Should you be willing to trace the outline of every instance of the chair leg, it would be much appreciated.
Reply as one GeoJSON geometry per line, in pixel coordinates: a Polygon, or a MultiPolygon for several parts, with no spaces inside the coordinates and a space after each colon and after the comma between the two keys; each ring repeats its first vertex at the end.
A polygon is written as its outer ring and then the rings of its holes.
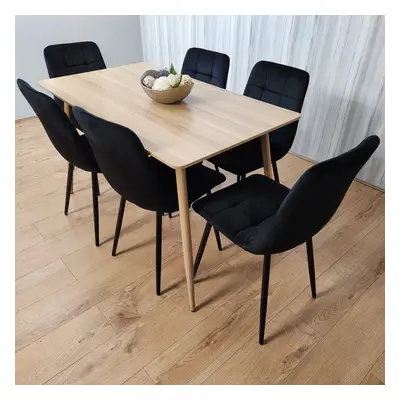
{"type": "Polygon", "coordinates": [[[262,283],[261,297],[260,304],[259,339],[259,344],[262,345],[264,344],[265,325],[266,321],[267,304],[268,300],[268,295],[269,279],[270,273],[271,255],[265,255],[264,258],[263,268],[262,283]]]}
{"type": "Polygon", "coordinates": [[[96,171],[91,173],[92,179],[92,187],[93,209],[94,225],[95,239],[95,244],[98,248],[99,244],[99,220],[98,199],[98,186],[97,175],[96,171]]]}
{"type": "Polygon", "coordinates": [[[216,237],[217,246],[219,251],[222,251],[222,246],[221,242],[220,235],[219,231],[214,227],[213,230],[214,228],[215,239],[216,237]]]}
{"type": "Polygon", "coordinates": [[[196,276],[197,271],[199,267],[204,251],[210,232],[211,228],[211,224],[207,223],[206,224],[201,240],[199,247],[194,264],[194,276],[196,276]]]}
{"type": "Polygon", "coordinates": [[[168,213],[169,218],[172,218],[172,213],[168,213]]]}
{"type": "MultiPolygon", "coordinates": [[[[219,232],[214,226],[214,232],[217,244],[218,250],[221,251],[222,251],[222,246],[219,232]]],[[[210,191],[206,194],[207,196],[211,195],[211,191],[210,191]]]]}
{"type": "Polygon", "coordinates": [[[316,296],[316,290],[315,271],[314,260],[313,247],[312,238],[311,238],[306,242],[307,251],[308,265],[309,271],[310,283],[312,296],[315,300],[316,296]]]}
{"type": "Polygon", "coordinates": [[[100,196],[100,191],[99,187],[98,174],[96,174],[96,179],[97,191],[97,195],[100,196]]]}
{"type": "Polygon", "coordinates": [[[216,172],[219,172],[219,167],[218,166],[214,164],[214,165],[216,172]]]}
{"type": "Polygon", "coordinates": [[[161,293],[161,272],[162,252],[162,215],[164,215],[160,212],[157,212],[156,215],[156,294],[159,296],[161,293]]]}
{"type": "Polygon", "coordinates": [[[237,178],[237,182],[241,181],[241,180],[245,179],[246,175],[247,174],[242,174],[244,175],[238,175],[237,178]]]}
{"type": "Polygon", "coordinates": [[[73,194],[73,172],[75,167],[76,166],[72,165],[71,180],[71,182],[70,193],[73,194]]]}
{"type": "Polygon", "coordinates": [[[66,191],[65,205],[64,212],[65,215],[68,215],[69,204],[70,200],[71,190],[72,186],[73,170],[74,167],[73,164],[69,163],[68,166],[67,182],[66,191]]]}
{"type": "Polygon", "coordinates": [[[115,256],[116,254],[117,247],[121,229],[124,212],[126,200],[121,197],[118,215],[116,227],[114,237],[114,239],[112,251],[112,256],[115,256]]]}
{"type": "Polygon", "coordinates": [[[274,176],[274,180],[279,183],[280,181],[279,182],[279,177],[277,165],[276,161],[274,161],[273,160],[272,165],[274,176]]]}

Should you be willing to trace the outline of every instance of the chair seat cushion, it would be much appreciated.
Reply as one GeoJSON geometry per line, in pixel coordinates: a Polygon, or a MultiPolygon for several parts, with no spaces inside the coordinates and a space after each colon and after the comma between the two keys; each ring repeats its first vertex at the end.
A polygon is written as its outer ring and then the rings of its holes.
{"type": "Polygon", "coordinates": [[[201,199],[197,201],[193,204],[193,209],[204,218],[213,226],[236,244],[246,250],[254,254],[264,254],[265,247],[263,245],[263,241],[257,240],[258,227],[271,217],[275,215],[290,189],[283,185],[278,183],[271,179],[262,175],[251,175],[251,176],[237,183],[201,199]]]}

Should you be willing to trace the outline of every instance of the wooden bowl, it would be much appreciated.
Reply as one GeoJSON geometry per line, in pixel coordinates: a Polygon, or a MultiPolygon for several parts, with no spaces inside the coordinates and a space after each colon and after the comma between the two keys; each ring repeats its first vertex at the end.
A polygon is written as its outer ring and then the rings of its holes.
{"type": "Polygon", "coordinates": [[[163,91],[154,90],[149,88],[145,86],[141,83],[142,88],[146,95],[156,102],[164,104],[173,104],[183,100],[189,95],[194,85],[193,83],[189,83],[178,87],[163,91]]]}

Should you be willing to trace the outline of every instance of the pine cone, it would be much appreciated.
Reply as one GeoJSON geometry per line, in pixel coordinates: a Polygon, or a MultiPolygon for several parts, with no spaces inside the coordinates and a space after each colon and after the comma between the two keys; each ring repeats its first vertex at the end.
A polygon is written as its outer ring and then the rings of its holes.
{"type": "Polygon", "coordinates": [[[161,69],[158,71],[156,71],[156,79],[160,77],[165,76],[167,77],[169,75],[169,71],[166,69],[161,69]]]}

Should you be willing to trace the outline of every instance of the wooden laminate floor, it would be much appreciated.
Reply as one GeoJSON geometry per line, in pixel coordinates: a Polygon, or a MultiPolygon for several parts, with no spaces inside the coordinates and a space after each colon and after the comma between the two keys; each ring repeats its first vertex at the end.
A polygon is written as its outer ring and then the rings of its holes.
{"type": "MultiPolygon", "coordinates": [[[[183,265],[179,218],[163,218],[162,296],[155,295],[155,215],[132,205],[127,206],[117,257],[110,256],[119,198],[100,175],[100,248],[94,247],[90,177],[89,173],[76,169],[69,216],[63,214],[67,164],[50,144],[37,118],[16,122],[16,384],[380,384],[384,383],[384,194],[358,182],[354,182],[334,218],[314,239],[318,299],[312,300],[310,293],[305,246],[272,257],[272,262],[265,346],[258,346],[258,317],[262,260],[239,249],[222,237],[224,250],[220,253],[211,234],[196,281],[197,313],[189,312],[183,265]]],[[[290,187],[311,163],[289,154],[278,163],[282,182],[290,187]]],[[[192,211],[191,216],[194,252],[198,246],[205,222],[192,211]]]]}

